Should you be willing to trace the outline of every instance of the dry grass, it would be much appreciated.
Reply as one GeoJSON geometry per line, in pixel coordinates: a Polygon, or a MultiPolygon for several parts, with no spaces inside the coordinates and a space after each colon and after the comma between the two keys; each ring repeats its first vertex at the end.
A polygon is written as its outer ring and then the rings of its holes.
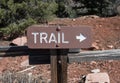
{"type": "Polygon", "coordinates": [[[50,81],[46,79],[44,79],[41,75],[37,75],[35,76],[29,73],[30,74],[19,74],[7,72],[6,72],[0,75],[0,83],[50,83],[50,81]]]}

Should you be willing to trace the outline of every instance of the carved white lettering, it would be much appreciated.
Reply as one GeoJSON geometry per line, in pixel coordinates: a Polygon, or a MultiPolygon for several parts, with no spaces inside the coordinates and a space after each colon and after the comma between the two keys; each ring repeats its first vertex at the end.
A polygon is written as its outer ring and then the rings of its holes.
{"type": "Polygon", "coordinates": [[[32,34],[34,37],[34,42],[36,45],[37,41],[37,35],[40,33],[34,32],[32,34]]]}
{"type": "Polygon", "coordinates": [[[46,43],[48,43],[47,39],[48,35],[47,33],[43,32],[41,32],[40,35],[40,43],[43,43],[43,41],[46,43]]]}
{"type": "Polygon", "coordinates": [[[65,36],[63,32],[62,33],[58,32],[57,34],[53,33],[50,33],[49,35],[45,32],[32,32],[33,37],[34,41],[34,44],[38,43],[39,40],[39,43],[57,43],[55,44],[59,43],[63,43],[68,44],[70,42],[66,40],[65,41],[65,36]],[[37,39],[38,38],[40,39],[37,39]]]}
{"type": "Polygon", "coordinates": [[[62,43],[69,43],[69,41],[65,41],[64,34],[63,32],[62,35],[62,43]]]}
{"type": "Polygon", "coordinates": [[[49,43],[53,43],[51,42],[57,43],[57,41],[54,33],[51,33],[49,40],[49,43]]]}
{"type": "Polygon", "coordinates": [[[61,37],[59,32],[58,34],[58,43],[60,43],[61,42],[60,37],[61,37]]]}

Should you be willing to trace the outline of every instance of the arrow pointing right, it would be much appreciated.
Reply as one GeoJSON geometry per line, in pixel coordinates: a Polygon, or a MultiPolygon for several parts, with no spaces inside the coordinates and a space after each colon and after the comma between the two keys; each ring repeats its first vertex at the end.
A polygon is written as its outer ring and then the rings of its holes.
{"type": "Polygon", "coordinates": [[[87,39],[87,37],[86,37],[80,33],[80,35],[75,37],[77,38],[76,39],[80,41],[81,42],[87,39]]]}

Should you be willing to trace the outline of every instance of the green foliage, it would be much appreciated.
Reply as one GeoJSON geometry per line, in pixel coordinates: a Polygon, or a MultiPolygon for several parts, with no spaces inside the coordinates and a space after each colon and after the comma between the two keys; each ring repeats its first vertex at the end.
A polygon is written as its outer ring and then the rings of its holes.
{"type": "MultiPolygon", "coordinates": [[[[59,5],[60,9],[58,15],[60,17],[76,17],[86,15],[93,15],[106,16],[110,16],[115,15],[114,4],[114,2],[117,0],[61,0],[59,3],[60,7],[59,5]]],[[[118,1],[120,2],[119,0],[118,1]]]]}
{"type": "MultiPolygon", "coordinates": [[[[42,23],[46,23],[50,20],[54,18],[55,16],[62,17],[71,17],[69,18],[77,17],[83,15],[89,15],[93,14],[101,16],[106,16],[113,15],[114,13],[114,3],[116,0],[0,0],[0,34],[2,33],[3,35],[9,37],[7,38],[12,38],[12,37],[21,35],[28,26],[37,23],[37,24],[42,23]],[[14,35],[15,34],[17,35],[14,35]]],[[[120,1],[118,0],[117,1],[117,6],[115,6],[116,12],[118,12],[119,14],[120,8],[119,3],[120,1]]]]}
{"type": "Polygon", "coordinates": [[[14,38],[21,35],[25,30],[28,26],[36,23],[46,23],[50,20],[55,16],[55,12],[57,11],[57,4],[54,2],[44,2],[40,0],[0,0],[0,33],[2,33],[5,37],[10,38],[14,38]]]}
{"type": "Polygon", "coordinates": [[[57,11],[57,4],[55,2],[51,3],[47,3],[40,1],[42,2],[38,2],[37,5],[36,5],[33,7],[31,6],[28,12],[29,12],[30,16],[32,16],[32,18],[35,18],[39,23],[48,22],[46,21],[50,20],[56,15],[53,13],[57,11]]]}
{"type": "Polygon", "coordinates": [[[20,4],[18,3],[14,3],[13,0],[9,0],[8,2],[7,0],[6,6],[3,4],[1,4],[0,13],[0,27],[4,27],[9,25],[10,24],[15,22],[21,19],[27,18],[26,17],[27,15],[26,10],[27,12],[27,7],[25,6],[27,6],[25,2],[24,4],[24,2],[20,4]]]}
{"type": "Polygon", "coordinates": [[[24,30],[27,29],[25,28],[33,24],[37,23],[34,19],[30,18],[26,19],[24,19],[17,21],[19,22],[12,23],[5,27],[0,29],[0,32],[4,33],[5,38],[6,37],[10,40],[19,36],[20,35],[24,34],[24,30]]]}
{"type": "Polygon", "coordinates": [[[100,16],[104,14],[105,12],[103,11],[107,9],[105,8],[107,8],[110,1],[108,0],[74,0],[75,4],[73,7],[75,9],[76,9],[77,16],[78,15],[99,15],[100,16]]]}
{"type": "Polygon", "coordinates": [[[67,17],[71,17],[69,18],[76,17],[76,15],[75,10],[72,9],[72,5],[71,7],[68,1],[65,2],[64,0],[63,1],[61,0],[62,1],[58,2],[58,11],[56,13],[58,17],[63,17],[61,18],[67,17]]]}

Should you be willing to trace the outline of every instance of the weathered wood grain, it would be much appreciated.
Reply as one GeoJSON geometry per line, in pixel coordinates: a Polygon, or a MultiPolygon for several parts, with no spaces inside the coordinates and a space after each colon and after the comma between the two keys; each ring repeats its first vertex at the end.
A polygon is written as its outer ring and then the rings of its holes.
{"type": "MultiPolygon", "coordinates": [[[[83,62],[97,60],[95,61],[100,60],[119,60],[120,58],[120,49],[110,49],[112,50],[108,50],[96,51],[88,51],[77,53],[69,53],[68,57],[68,61],[69,63],[76,62],[83,62]]],[[[30,51],[36,52],[35,53],[36,56],[38,53],[38,57],[39,55],[40,54],[36,51],[38,50],[34,50],[30,49],[26,46],[15,46],[11,47],[7,46],[8,47],[0,47],[0,57],[4,57],[19,56],[23,56],[24,54],[24,56],[29,54],[30,51]]],[[[50,53],[45,53],[48,54],[50,53]]],[[[43,52],[43,49],[42,50],[43,52]]]]}
{"type": "Polygon", "coordinates": [[[120,49],[113,49],[111,50],[96,51],[89,51],[83,52],[76,54],[69,54],[68,58],[69,62],[68,60],[69,63],[76,62],[81,62],[92,61],[96,60],[94,61],[107,60],[119,60],[120,58],[120,49]]]}

